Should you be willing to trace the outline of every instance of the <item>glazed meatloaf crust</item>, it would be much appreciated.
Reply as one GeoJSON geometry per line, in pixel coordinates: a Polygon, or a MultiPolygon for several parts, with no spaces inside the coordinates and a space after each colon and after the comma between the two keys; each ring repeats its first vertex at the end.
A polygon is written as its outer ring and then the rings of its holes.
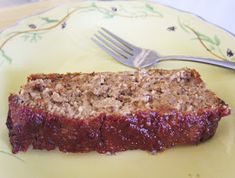
{"type": "Polygon", "coordinates": [[[20,151],[26,151],[31,144],[34,149],[41,149],[52,150],[57,148],[61,151],[66,152],[83,152],[96,151],[100,153],[114,153],[120,151],[138,149],[155,152],[164,150],[175,145],[197,144],[208,139],[214,135],[219,121],[222,117],[230,114],[230,108],[212,92],[206,88],[198,72],[193,69],[186,68],[175,70],[145,69],[132,72],[120,72],[114,73],[110,72],[92,73],[45,74],[37,74],[29,76],[27,84],[23,86],[18,94],[11,94],[9,98],[9,113],[7,121],[7,126],[9,130],[9,135],[13,153],[20,151]]]}

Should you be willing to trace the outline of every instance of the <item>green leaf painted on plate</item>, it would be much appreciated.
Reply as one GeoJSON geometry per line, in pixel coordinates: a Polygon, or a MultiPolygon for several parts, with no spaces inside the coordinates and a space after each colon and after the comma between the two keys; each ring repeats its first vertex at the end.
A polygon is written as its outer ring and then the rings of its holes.
{"type": "Polygon", "coordinates": [[[220,41],[218,37],[215,35],[214,38],[215,45],[219,46],[220,45],[220,41]]]}
{"type": "Polygon", "coordinates": [[[196,32],[197,36],[202,40],[210,43],[216,45],[216,42],[212,41],[214,40],[212,39],[208,36],[199,32],[196,32]]]}
{"type": "Polygon", "coordinates": [[[111,18],[115,16],[114,15],[108,12],[103,13],[104,16],[103,17],[107,19],[107,18],[111,18]]]}
{"type": "Polygon", "coordinates": [[[155,13],[159,15],[159,17],[163,17],[162,13],[160,13],[160,12],[156,10],[157,9],[153,7],[155,6],[153,6],[148,3],[146,3],[145,6],[147,10],[153,13],[155,13]]]}
{"type": "Polygon", "coordinates": [[[56,19],[51,19],[47,17],[41,17],[41,19],[48,23],[54,23],[60,21],[56,19]]]}
{"type": "Polygon", "coordinates": [[[215,50],[215,47],[212,45],[210,45],[209,48],[211,51],[215,50]]]}
{"type": "Polygon", "coordinates": [[[13,154],[12,153],[1,150],[0,149],[0,153],[10,156],[17,159],[18,160],[19,160],[23,162],[26,162],[24,160],[13,154]]]}
{"type": "Polygon", "coordinates": [[[22,34],[22,38],[25,40],[23,41],[27,41],[28,40],[30,36],[27,34],[23,35],[22,34]]]}
{"type": "Polygon", "coordinates": [[[110,13],[106,13],[108,14],[105,14],[104,18],[113,18],[114,16],[114,15],[110,13]]]}
{"type": "Polygon", "coordinates": [[[185,25],[178,16],[177,19],[178,23],[182,30],[188,33],[189,33],[189,31],[185,25]]]}
{"type": "MultiPolygon", "coordinates": [[[[218,46],[214,44],[216,43],[213,43],[215,42],[211,43],[208,47],[211,51],[216,49],[215,46],[218,46]]],[[[190,40],[199,40],[199,38],[197,37],[193,38],[190,40]]],[[[204,39],[200,37],[201,40],[203,41],[207,41],[207,39],[204,39]]]]}
{"type": "Polygon", "coordinates": [[[219,53],[224,59],[228,60],[228,59],[224,54],[220,48],[218,45],[216,49],[217,49],[217,53],[218,51],[219,53]]]}
{"type": "Polygon", "coordinates": [[[146,4],[145,6],[148,10],[153,11],[154,11],[154,7],[151,5],[147,3],[146,4]]]}
{"type": "Polygon", "coordinates": [[[7,61],[10,63],[12,62],[12,58],[11,58],[6,54],[4,50],[1,49],[0,52],[1,52],[1,56],[7,61]]]}
{"type": "Polygon", "coordinates": [[[219,46],[220,45],[220,41],[218,37],[216,35],[212,38],[206,35],[199,32],[196,32],[199,38],[203,41],[205,41],[214,45],[219,46]]]}
{"type": "Polygon", "coordinates": [[[93,7],[97,8],[97,5],[93,2],[92,1],[91,7],[93,7]]]}
{"type": "Polygon", "coordinates": [[[32,41],[37,42],[38,38],[39,40],[40,38],[39,39],[37,33],[33,33],[33,35],[31,36],[33,36],[31,40],[34,40],[32,41]]]}
{"type": "Polygon", "coordinates": [[[40,33],[27,33],[23,35],[22,34],[22,38],[25,40],[23,41],[36,42],[41,39],[42,39],[42,37],[40,33]]]}

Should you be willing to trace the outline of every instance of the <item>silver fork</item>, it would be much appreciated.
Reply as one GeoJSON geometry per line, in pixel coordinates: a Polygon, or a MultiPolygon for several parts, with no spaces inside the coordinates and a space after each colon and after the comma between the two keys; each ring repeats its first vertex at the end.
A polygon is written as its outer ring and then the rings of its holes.
{"type": "Polygon", "coordinates": [[[122,39],[113,33],[108,30],[102,27],[100,31],[91,38],[95,43],[107,53],[121,63],[134,68],[142,68],[151,66],[157,64],[157,63],[170,60],[175,61],[189,61],[209,64],[217,66],[226,68],[233,69],[235,70],[235,62],[223,61],[218,60],[209,58],[196,57],[186,56],[163,56],[158,53],[158,52],[148,49],[144,49],[136,46],[122,39]]]}

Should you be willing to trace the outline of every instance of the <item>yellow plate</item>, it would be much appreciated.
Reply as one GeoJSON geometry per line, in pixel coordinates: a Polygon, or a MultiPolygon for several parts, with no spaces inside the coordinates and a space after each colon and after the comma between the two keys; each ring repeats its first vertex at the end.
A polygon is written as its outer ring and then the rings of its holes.
{"type": "MultiPolygon", "coordinates": [[[[155,177],[166,178],[230,178],[235,177],[235,114],[221,120],[215,136],[210,140],[197,146],[183,146],[170,149],[164,152],[152,155],[144,151],[128,151],[109,156],[94,152],[83,154],[67,154],[56,151],[44,151],[30,150],[26,153],[12,154],[8,138],[8,131],[5,125],[8,107],[7,98],[11,92],[18,91],[20,86],[26,81],[26,76],[32,73],[73,72],[110,71],[133,70],[120,64],[100,50],[89,38],[101,27],[105,27],[127,40],[139,46],[156,50],[162,54],[173,55],[183,55],[209,57],[225,60],[235,61],[233,54],[235,50],[235,40],[234,36],[215,26],[207,23],[196,16],[154,3],[142,1],[121,1],[101,2],[92,1],[79,3],[63,5],[47,12],[25,19],[15,26],[0,33],[0,142],[0,178],[65,178],[87,178],[91,177],[102,178],[121,177],[136,178],[151,178],[155,177]]],[[[233,71],[202,64],[182,62],[164,62],[156,67],[171,69],[185,67],[191,67],[197,69],[201,74],[208,87],[215,92],[231,106],[233,111],[235,107],[235,72],[233,71]]]]}

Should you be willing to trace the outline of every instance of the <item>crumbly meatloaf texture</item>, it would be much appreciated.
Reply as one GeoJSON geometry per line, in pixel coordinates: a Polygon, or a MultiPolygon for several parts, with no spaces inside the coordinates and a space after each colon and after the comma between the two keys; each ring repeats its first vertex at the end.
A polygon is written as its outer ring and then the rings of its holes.
{"type": "Polygon", "coordinates": [[[212,92],[206,88],[198,72],[193,69],[184,68],[176,70],[144,69],[131,72],[123,72],[79,73],[57,74],[37,74],[29,76],[27,84],[21,87],[20,93],[9,95],[9,112],[7,120],[7,126],[9,130],[9,135],[13,153],[20,151],[26,151],[31,144],[34,149],[41,149],[52,150],[57,148],[61,151],[66,152],[83,152],[96,151],[100,153],[114,153],[120,151],[137,149],[146,150],[153,152],[161,151],[176,145],[197,144],[208,139],[214,135],[219,121],[222,117],[230,114],[230,108],[212,92]]]}

